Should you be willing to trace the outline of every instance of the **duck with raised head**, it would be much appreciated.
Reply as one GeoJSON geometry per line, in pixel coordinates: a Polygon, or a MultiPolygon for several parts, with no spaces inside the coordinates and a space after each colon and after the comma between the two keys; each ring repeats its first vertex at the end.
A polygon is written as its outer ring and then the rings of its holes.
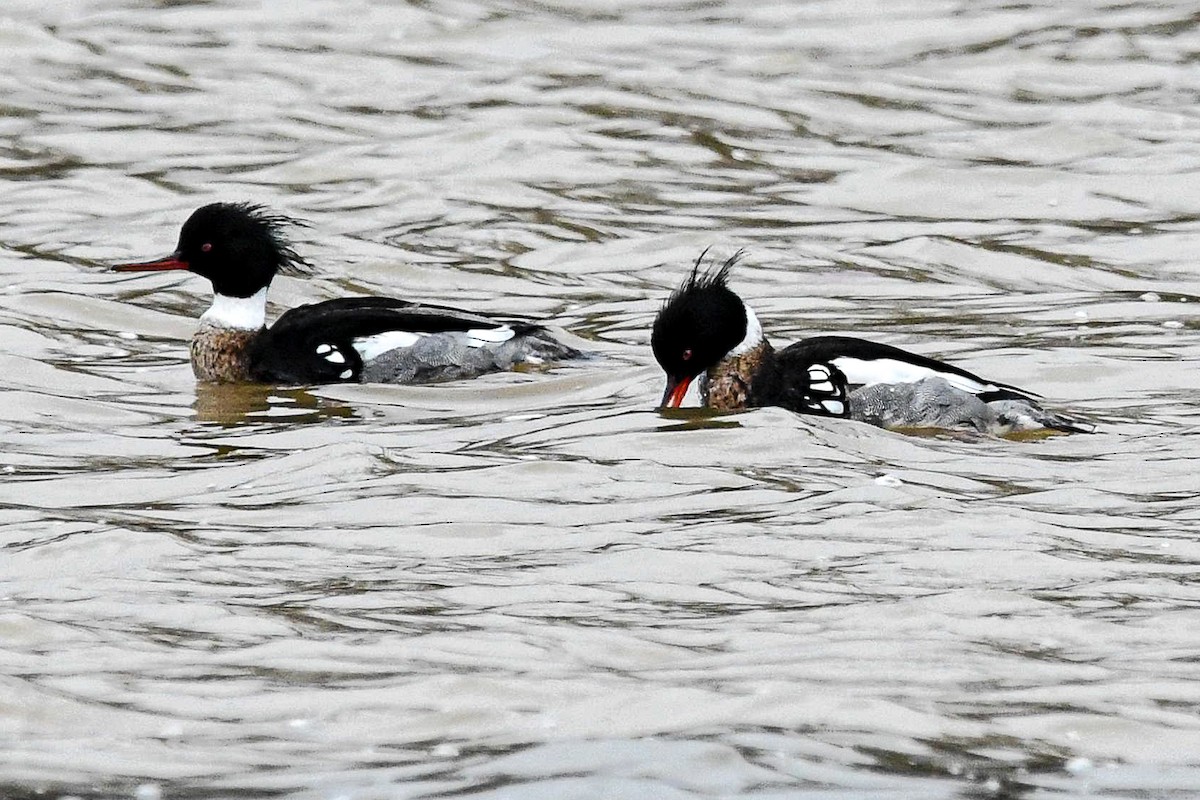
{"type": "Polygon", "coordinates": [[[957,366],[888,345],[846,336],[822,336],[804,339],[776,352],[753,311],[727,284],[738,254],[716,268],[701,272],[703,253],[691,272],[658,313],[651,336],[653,354],[668,376],[662,406],[679,407],[691,383],[698,378],[701,404],[721,411],[775,405],[798,413],[853,419],[889,428],[970,428],[999,435],[1030,430],[1089,432],[1094,428],[1086,423],[1043,409],[1028,390],[986,379],[957,366]]]}
{"type": "Polygon", "coordinates": [[[420,383],[458,379],[511,368],[520,364],[541,364],[580,356],[580,352],[556,339],[543,326],[529,322],[495,319],[457,309],[384,297],[352,297],[329,300],[287,310],[271,327],[266,326],[267,289],[280,272],[305,272],[309,266],[284,236],[285,227],[301,223],[253,203],[215,203],[198,208],[183,225],[175,252],[161,259],[113,266],[120,272],[186,270],[210,280],[215,296],[191,342],[191,364],[200,381],[308,384],[369,382],[420,383]]]}

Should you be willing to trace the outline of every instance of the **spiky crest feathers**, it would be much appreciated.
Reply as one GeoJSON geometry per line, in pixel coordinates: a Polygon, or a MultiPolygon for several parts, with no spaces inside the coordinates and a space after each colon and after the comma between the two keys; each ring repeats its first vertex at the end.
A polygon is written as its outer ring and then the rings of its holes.
{"type": "Polygon", "coordinates": [[[293,276],[307,276],[312,274],[314,270],[312,263],[297,253],[287,232],[288,228],[307,228],[311,226],[303,219],[275,212],[263,204],[248,202],[213,203],[214,206],[223,207],[259,226],[274,243],[278,256],[278,273],[293,276]]]}
{"type": "Polygon", "coordinates": [[[726,289],[730,271],[741,259],[745,253],[745,249],[740,249],[718,266],[711,267],[703,272],[701,270],[705,259],[712,246],[706,248],[697,258],[690,273],[673,293],[668,298],[663,307],[669,305],[680,297],[690,292],[717,288],[726,289]]]}

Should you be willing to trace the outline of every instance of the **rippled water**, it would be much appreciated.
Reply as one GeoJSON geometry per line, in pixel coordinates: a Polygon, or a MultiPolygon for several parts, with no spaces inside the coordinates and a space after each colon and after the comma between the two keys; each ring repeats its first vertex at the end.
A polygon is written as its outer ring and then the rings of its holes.
{"type": "Polygon", "coordinates": [[[0,547],[0,797],[566,798],[1194,798],[1200,790],[1198,419],[1200,171],[1200,15],[1186,2],[522,2],[172,2],[8,0],[0,10],[0,547]],[[196,277],[112,275],[106,264],[166,252],[190,209],[213,200],[254,200],[308,220],[298,247],[321,267],[317,278],[278,280],[275,308],[361,291],[553,318],[602,354],[591,362],[434,387],[195,387],[185,347],[209,288],[196,277]],[[768,409],[728,417],[655,413],[663,382],[646,346],[652,314],[695,256],[710,244],[720,256],[747,249],[734,281],[778,343],[815,332],[860,333],[1039,390],[1051,406],[1096,419],[1100,434],[1025,441],[910,436],[768,409]]]}

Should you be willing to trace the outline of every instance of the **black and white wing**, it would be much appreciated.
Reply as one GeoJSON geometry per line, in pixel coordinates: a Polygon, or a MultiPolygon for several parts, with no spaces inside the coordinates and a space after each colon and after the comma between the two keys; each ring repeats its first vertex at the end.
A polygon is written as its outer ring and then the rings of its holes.
{"type": "Polygon", "coordinates": [[[970,426],[982,431],[999,434],[1044,428],[1068,432],[1088,432],[1095,429],[1090,423],[1045,410],[1034,399],[1037,395],[1014,386],[985,379],[959,367],[889,346],[849,337],[828,336],[803,340],[781,351],[779,357],[795,364],[820,364],[841,379],[845,412],[839,415],[887,427],[921,427],[944,428],[970,426]]]}
{"type": "Polygon", "coordinates": [[[509,341],[520,333],[520,326],[450,308],[425,305],[386,297],[357,297],[337,299],[298,307],[287,312],[258,338],[251,356],[253,375],[257,381],[287,383],[330,383],[363,381],[364,366],[388,354],[410,348],[431,337],[454,335],[455,341],[466,347],[496,345],[509,341]]]}
{"type": "Polygon", "coordinates": [[[776,354],[776,370],[769,390],[773,397],[773,403],[796,412],[825,416],[844,417],[848,412],[848,384],[842,372],[829,360],[817,358],[794,345],[776,354]]]}
{"type": "Polygon", "coordinates": [[[976,396],[985,402],[1008,399],[1031,399],[1039,396],[1015,386],[987,380],[966,370],[944,362],[909,352],[892,346],[850,337],[834,336],[823,336],[803,340],[785,349],[784,353],[795,350],[805,358],[830,364],[841,373],[851,391],[860,387],[882,384],[902,384],[919,382],[929,378],[942,378],[953,388],[976,396]]]}

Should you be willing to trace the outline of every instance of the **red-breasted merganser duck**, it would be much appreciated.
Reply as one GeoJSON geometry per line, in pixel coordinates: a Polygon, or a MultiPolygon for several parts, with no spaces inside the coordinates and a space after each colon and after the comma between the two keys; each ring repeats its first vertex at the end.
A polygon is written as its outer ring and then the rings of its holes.
{"type": "Polygon", "coordinates": [[[381,297],[349,297],[305,305],[285,312],[272,327],[266,327],[266,298],[271,281],[278,272],[303,271],[309,266],[282,234],[286,226],[300,223],[254,204],[215,203],[198,208],[183,225],[176,251],[162,259],[114,266],[117,271],[187,270],[210,280],[214,290],[213,304],[203,315],[191,343],[191,364],[200,381],[318,384],[356,382],[416,383],[459,379],[510,368],[518,364],[536,364],[580,356],[579,352],[553,338],[543,327],[532,323],[498,320],[460,310],[381,297]]]}
{"type": "Polygon", "coordinates": [[[986,380],[964,369],[887,345],[845,336],[826,336],[804,339],[777,352],[766,339],[755,313],[727,286],[728,274],[737,259],[736,255],[719,267],[702,274],[699,259],[689,276],[662,307],[654,323],[651,342],[655,358],[668,375],[662,406],[679,407],[692,381],[698,377],[702,404],[718,410],[736,410],[775,405],[800,413],[853,419],[891,428],[950,428],[967,426],[996,435],[1042,429],[1070,432],[1090,432],[1094,426],[1041,409],[1030,392],[1007,384],[986,380]]]}

